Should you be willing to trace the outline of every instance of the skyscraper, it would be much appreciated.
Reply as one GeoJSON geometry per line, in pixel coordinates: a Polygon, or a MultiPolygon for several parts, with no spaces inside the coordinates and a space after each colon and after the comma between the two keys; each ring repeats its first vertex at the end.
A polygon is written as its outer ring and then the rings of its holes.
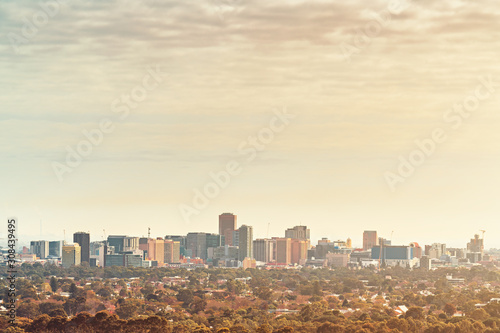
{"type": "Polygon", "coordinates": [[[62,247],[65,242],[63,241],[50,241],[49,244],[49,256],[58,257],[60,258],[62,255],[62,247]]]}
{"type": "Polygon", "coordinates": [[[165,240],[164,243],[164,262],[167,263],[176,263],[180,262],[180,243],[177,241],[169,240],[165,240]]]}
{"type": "Polygon", "coordinates": [[[67,244],[62,246],[62,265],[64,268],[68,268],[74,265],[80,265],[81,261],[81,247],[77,244],[67,244]]]}
{"type": "Polygon", "coordinates": [[[131,251],[139,249],[139,237],[125,237],[124,240],[124,251],[131,251]]]}
{"type": "Polygon", "coordinates": [[[38,258],[43,259],[45,259],[49,254],[49,242],[47,241],[31,241],[30,246],[30,250],[31,254],[35,254],[38,258]]]}
{"type": "Polygon", "coordinates": [[[109,235],[107,241],[108,239],[108,244],[109,246],[113,246],[114,248],[115,253],[121,252],[124,250],[125,240],[127,237],[128,236],[120,235],[109,235]]]}
{"type": "Polygon", "coordinates": [[[236,230],[237,224],[237,216],[231,213],[224,213],[220,215],[219,216],[219,235],[224,236],[225,238],[225,245],[231,245],[232,247],[233,243],[232,237],[233,235],[233,231],[236,230]]]}
{"type": "Polygon", "coordinates": [[[276,244],[275,248],[276,254],[275,253],[276,263],[279,264],[290,264],[291,262],[291,239],[289,238],[273,238],[274,241],[275,239],[276,244]]]}
{"type": "Polygon", "coordinates": [[[188,233],[186,243],[187,250],[190,251],[192,257],[194,258],[198,257],[205,260],[207,259],[207,233],[188,233]]]}
{"type": "Polygon", "coordinates": [[[253,242],[254,258],[258,261],[264,262],[267,263],[272,262],[276,259],[274,258],[275,246],[275,240],[269,239],[258,239],[253,242]]]}
{"type": "Polygon", "coordinates": [[[81,248],[81,262],[85,262],[90,263],[90,234],[88,233],[82,232],[78,232],[73,234],[73,242],[79,244],[81,248]]]}
{"type": "Polygon", "coordinates": [[[368,250],[378,245],[377,231],[364,231],[363,234],[363,250],[368,250]]]}
{"type": "Polygon", "coordinates": [[[239,239],[239,260],[242,261],[246,258],[253,258],[253,227],[245,225],[243,225],[238,229],[239,239]]]}
{"type": "Polygon", "coordinates": [[[305,226],[295,226],[295,227],[287,229],[285,232],[285,238],[290,238],[295,239],[306,240],[310,239],[310,229],[309,229],[305,226]]]}
{"type": "Polygon", "coordinates": [[[304,264],[306,259],[307,259],[308,242],[307,240],[295,239],[291,239],[291,255],[290,259],[292,264],[304,264]]]}

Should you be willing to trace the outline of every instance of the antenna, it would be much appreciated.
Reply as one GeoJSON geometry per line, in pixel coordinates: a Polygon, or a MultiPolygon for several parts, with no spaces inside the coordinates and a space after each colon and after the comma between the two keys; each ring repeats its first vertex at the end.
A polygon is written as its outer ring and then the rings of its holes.
{"type": "Polygon", "coordinates": [[[66,242],[66,234],[65,229],[63,229],[64,237],[64,242],[66,242]]]}
{"type": "Polygon", "coordinates": [[[148,227],[148,240],[150,237],[150,227],[148,227]]]}

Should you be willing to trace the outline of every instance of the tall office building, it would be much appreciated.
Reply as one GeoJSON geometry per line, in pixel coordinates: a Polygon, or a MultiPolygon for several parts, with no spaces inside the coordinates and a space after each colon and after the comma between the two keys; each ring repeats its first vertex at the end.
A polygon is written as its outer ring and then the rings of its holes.
{"type": "Polygon", "coordinates": [[[205,260],[207,259],[207,243],[206,245],[207,238],[206,233],[187,233],[186,246],[189,252],[190,251],[192,258],[198,257],[205,260]]]}
{"type": "Polygon", "coordinates": [[[363,250],[369,250],[378,245],[377,231],[364,231],[363,234],[363,250]]]}
{"type": "Polygon", "coordinates": [[[156,239],[143,237],[139,239],[139,250],[143,251],[143,259],[146,260],[151,261],[155,260],[156,244],[156,239]]]}
{"type": "Polygon", "coordinates": [[[180,251],[180,255],[183,256],[191,256],[187,254],[186,247],[186,236],[170,235],[166,235],[165,238],[165,240],[171,240],[175,242],[179,242],[180,251]]]}
{"type": "Polygon", "coordinates": [[[90,234],[88,233],[82,232],[78,232],[73,234],[73,242],[79,244],[81,248],[81,262],[85,262],[90,263],[90,234]]]}
{"type": "Polygon", "coordinates": [[[274,255],[275,249],[275,240],[271,239],[258,239],[253,242],[253,244],[254,258],[258,261],[269,263],[275,261],[274,255]]]}
{"type": "Polygon", "coordinates": [[[63,241],[50,241],[49,244],[49,256],[54,257],[61,258],[62,254],[62,246],[66,243],[63,241]]]}
{"type": "Polygon", "coordinates": [[[164,262],[167,263],[179,263],[180,261],[180,243],[177,241],[169,240],[165,240],[164,243],[164,262]]]}
{"type": "Polygon", "coordinates": [[[292,264],[304,264],[307,259],[307,254],[308,246],[309,242],[306,240],[296,239],[292,239],[291,242],[291,254],[290,259],[292,264]]]}
{"type": "Polygon", "coordinates": [[[65,244],[62,248],[62,265],[64,268],[68,268],[74,265],[80,265],[81,261],[81,248],[79,244],[65,244]]]}
{"type": "Polygon", "coordinates": [[[243,225],[238,229],[239,239],[239,260],[242,261],[246,258],[253,258],[253,227],[251,226],[243,225]]]}
{"type": "Polygon", "coordinates": [[[309,240],[310,238],[310,229],[309,229],[305,226],[295,226],[295,227],[287,229],[285,232],[285,238],[299,239],[302,240],[309,240]]]}
{"type": "Polygon", "coordinates": [[[47,258],[49,255],[49,242],[47,241],[31,241],[30,246],[30,252],[38,257],[38,258],[43,259],[47,258]]]}
{"type": "Polygon", "coordinates": [[[120,235],[111,235],[107,237],[108,242],[108,246],[113,246],[114,248],[114,252],[116,253],[124,251],[125,240],[127,237],[128,236],[120,235]]]}
{"type": "Polygon", "coordinates": [[[272,238],[274,239],[276,243],[275,248],[275,252],[276,252],[274,256],[276,259],[276,263],[279,264],[290,264],[291,262],[291,239],[289,238],[272,238]]]}
{"type": "Polygon", "coordinates": [[[232,243],[231,241],[232,246],[239,246],[239,230],[236,230],[232,232],[232,243]]]}
{"type": "Polygon", "coordinates": [[[124,251],[133,251],[139,249],[139,237],[125,237],[123,243],[124,251]]]}
{"type": "Polygon", "coordinates": [[[160,237],[158,237],[158,238],[153,241],[155,241],[154,252],[154,259],[160,265],[164,263],[164,255],[165,251],[164,246],[164,239],[160,237]]]}
{"type": "Polygon", "coordinates": [[[224,214],[219,215],[219,235],[224,236],[225,238],[225,245],[230,245],[230,246],[234,245],[233,242],[233,231],[236,230],[237,224],[237,216],[231,213],[222,213],[224,214]]]}

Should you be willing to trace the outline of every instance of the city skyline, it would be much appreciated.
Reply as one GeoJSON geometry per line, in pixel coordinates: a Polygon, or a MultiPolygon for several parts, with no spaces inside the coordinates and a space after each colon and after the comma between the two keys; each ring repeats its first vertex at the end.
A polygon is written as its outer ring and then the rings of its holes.
{"type": "MultiPolygon", "coordinates": [[[[239,227],[236,222],[239,215],[231,213],[223,213],[219,215],[218,223],[213,223],[218,231],[208,230],[186,230],[180,233],[170,232],[165,232],[161,234],[136,234],[124,232],[118,233],[104,233],[100,236],[90,234],[90,242],[96,242],[105,240],[109,240],[109,237],[122,238],[131,237],[157,239],[173,235],[185,236],[189,234],[196,234],[198,233],[225,236],[223,225],[227,226],[228,216],[231,215],[235,228],[234,232],[238,232],[242,227],[251,229],[251,240],[277,238],[306,239],[310,240],[312,246],[319,242],[324,239],[331,241],[345,241],[348,239],[351,243],[352,248],[367,250],[371,249],[373,245],[379,246],[382,239],[393,245],[406,245],[414,243],[427,244],[443,243],[450,247],[467,249],[467,241],[473,236],[477,236],[484,240],[485,236],[486,230],[479,230],[454,243],[446,242],[446,240],[434,238],[430,241],[424,241],[412,238],[410,242],[403,242],[393,238],[394,231],[387,235],[380,233],[376,230],[363,230],[360,235],[349,235],[346,237],[329,237],[326,235],[317,235],[313,238],[310,238],[310,227],[301,224],[294,227],[284,227],[281,232],[276,234],[268,233],[262,236],[262,232],[255,234],[253,225],[249,225],[243,224],[239,227]],[[223,230],[224,234],[219,233],[223,230]]],[[[67,243],[76,243],[75,238],[77,234],[87,234],[87,232],[77,231],[67,234],[69,239],[73,239],[73,242],[58,238],[43,238],[37,237],[27,240],[28,244],[33,241],[67,241],[67,243]]],[[[226,240],[225,244],[233,245],[233,238],[226,240]]],[[[497,249],[493,246],[488,246],[484,249],[497,249]]],[[[21,241],[20,246],[27,245],[21,241]]],[[[151,228],[146,227],[149,233],[151,228]]],[[[103,228],[103,232],[107,231],[103,228]]],[[[488,244],[488,240],[484,243],[488,244]]],[[[124,250],[120,248],[119,251],[124,250]]],[[[314,229],[312,234],[314,235],[314,229]]]]}
{"type": "MultiPolygon", "coordinates": [[[[312,228],[312,238],[351,239],[359,246],[362,230],[375,230],[399,244],[444,242],[457,247],[483,228],[487,246],[500,248],[500,213],[499,138],[500,74],[495,60],[500,44],[500,8],[491,0],[396,1],[282,0],[271,3],[264,1],[167,1],[49,1],[28,1],[2,1],[0,19],[0,89],[1,172],[0,219],[17,216],[21,241],[40,238],[61,239],[64,232],[83,230],[98,240],[103,232],[145,235],[149,226],[155,236],[193,231],[216,232],[215,217],[229,209],[241,215],[240,224],[252,225],[255,237],[266,237],[269,222],[269,234],[280,235],[285,226],[304,224],[312,228]]],[[[1,228],[0,237],[5,239],[6,227],[1,228]]]]}

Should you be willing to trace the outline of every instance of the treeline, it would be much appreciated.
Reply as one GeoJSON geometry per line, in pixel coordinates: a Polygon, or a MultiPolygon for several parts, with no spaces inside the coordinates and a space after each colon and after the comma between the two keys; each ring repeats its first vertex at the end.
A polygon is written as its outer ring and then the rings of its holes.
{"type": "MultiPolygon", "coordinates": [[[[25,320],[20,320],[17,326],[8,326],[5,318],[0,318],[0,329],[4,332],[115,332],[150,332],[185,333],[189,332],[224,333],[244,333],[248,332],[275,333],[309,332],[313,333],[342,332],[352,333],[389,332],[453,333],[454,332],[471,333],[475,332],[496,333],[500,332],[500,320],[498,316],[486,318],[432,316],[425,316],[421,308],[415,307],[410,308],[406,314],[399,317],[392,317],[379,309],[374,309],[369,312],[359,313],[347,318],[337,311],[326,310],[326,303],[316,302],[304,307],[299,314],[275,317],[270,316],[266,312],[250,308],[236,311],[226,310],[216,314],[212,314],[207,317],[200,316],[158,315],[139,317],[126,320],[120,319],[118,315],[102,311],[97,313],[93,316],[85,311],[69,319],[63,316],[51,317],[45,314],[31,321],[25,320]]],[[[484,310],[484,316],[492,316],[484,310]]]]}

